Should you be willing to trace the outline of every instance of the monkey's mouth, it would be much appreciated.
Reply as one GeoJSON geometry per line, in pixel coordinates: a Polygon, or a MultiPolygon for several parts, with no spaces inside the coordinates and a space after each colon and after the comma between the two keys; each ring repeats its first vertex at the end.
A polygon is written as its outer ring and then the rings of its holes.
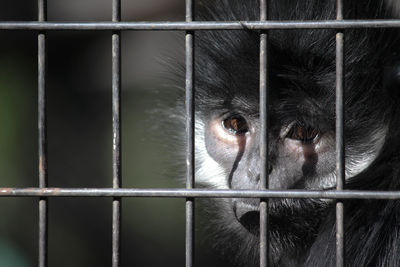
{"type": "Polygon", "coordinates": [[[234,213],[237,220],[247,231],[254,235],[258,235],[259,233],[259,228],[260,214],[258,210],[258,207],[248,204],[241,202],[235,201],[233,207],[234,213]]]}

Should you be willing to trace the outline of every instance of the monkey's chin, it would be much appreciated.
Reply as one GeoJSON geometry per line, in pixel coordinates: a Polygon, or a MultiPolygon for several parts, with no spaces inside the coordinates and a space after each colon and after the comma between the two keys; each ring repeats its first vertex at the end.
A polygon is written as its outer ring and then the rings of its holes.
{"type": "MultiPolygon", "coordinates": [[[[269,202],[269,222],[270,250],[271,266],[282,266],[282,260],[292,258],[296,254],[309,248],[318,232],[319,227],[328,209],[327,203],[319,200],[291,199],[271,199],[269,202]]],[[[259,211],[256,205],[243,204],[240,199],[233,200],[229,199],[213,199],[207,205],[213,204],[214,208],[208,209],[207,232],[211,235],[212,243],[222,254],[235,255],[232,259],[234,266],[243,266],[250,267],[259,265],[259,211]],[[246,259],[246,262],[241,262],[242,259],[246,259]]]]}
{"type": "MultiPolygon", "coordinates": [[[[291,232],[289,228],[290,228],[291,223],[295,231],[298,222],[314,222],[313,224],[320,221],[320,219],[315,219],[308,214],[313,214],[318,218],[324,217],[326,208],[330,204],[323,200],[293,199],[271,199],[269,202],[269,216],[270,226],[272,230],[278,231],[283,227],[291,232]]],[[[259,225],[260,219],[259,202],[249,202],[248,200],[238,199],[233,199],[231,206],[236,220],[251,234],[259,236],[259,225]]]]}

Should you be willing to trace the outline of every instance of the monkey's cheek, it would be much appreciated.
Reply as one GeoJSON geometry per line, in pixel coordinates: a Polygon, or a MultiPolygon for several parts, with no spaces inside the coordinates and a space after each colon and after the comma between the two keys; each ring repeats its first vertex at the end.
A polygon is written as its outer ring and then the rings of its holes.
{"type": "Polygon", "coordinates": [[[289,139],[285,139],[284,143],[283,148],[281,151],[281,157],[286,159],[290,159],[292,161],[290,162],[295,162],[298,164],[303,164],[307,162],[307,161],[311,159],[318,158],[318,153],[316,150],[316,145],[312,144],[305,144],[300,141],[296,140],[289,139]]]}
{"type": "Polygon", "coordinates": [[[302,154],[303,154],[303,148],[301,142],[301,141],[294,140],[290,139],[286,139],[284,140],[284,144],[285,152],[289,155],[298,156],[302,154]]]}
{"type": "Polygon", "coordinates": [[[333,148],[334,141],[335,140],[330,137],[331,136],[325,135],[321,137],[320,137],[313,143],[307,144],[309,143],[303,143],[302,141],[285,138],[283,142],[284,149],[287,154],[294,156],[298,158],[304,156],[306,156],[312,154],[318,154],[323,153],[329,151],[333,148]]]}
{"type": "Polygon", "coordinates": [[[235,135],[226,131],[221,125],[213,121],[208,128],[204,136],[206,148],[209,155],[214,158],[214,160],[221,163],[226,162],[230,162],[236,158],[237,156],[245,151],[246,145],[247,140],[250,140],[250,136],[244,135],[235,135]]]}
{"type": "Polygon", "coordinates": [[[205,146],[208,154],[217,162],[221,164],[226,163],[228,163],[235,159],[236,155],[238,155],[239,151],[240,151],[239,146],[230,144],[223,142],[222,142],[212,134],[206,134],[205,139],[205,146]]]}

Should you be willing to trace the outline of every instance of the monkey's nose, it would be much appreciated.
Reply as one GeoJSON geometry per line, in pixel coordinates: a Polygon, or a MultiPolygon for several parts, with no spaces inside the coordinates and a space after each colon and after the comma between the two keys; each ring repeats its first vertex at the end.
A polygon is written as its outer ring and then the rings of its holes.
{"type": "Polygon", "coordinates": [[[259,220],[260,214],[259,216],[258,206],[257,206],[239,201],[235,201],[233,207],[236,219],[240,222],[242,226],[252,234],[257,235],[259,234],[259,220]]]}

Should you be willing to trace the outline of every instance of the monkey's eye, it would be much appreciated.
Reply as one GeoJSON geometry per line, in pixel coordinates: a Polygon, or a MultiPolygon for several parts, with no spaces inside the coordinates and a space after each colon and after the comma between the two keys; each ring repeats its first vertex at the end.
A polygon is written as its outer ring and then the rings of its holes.
{"type": "Polygon", "coordinates": [[[223,127],[228,131],[233,134],[239,135],[247,133],[249,131],[249,127],[247,122],[245,118],[239,115],[233,115],[229,117],[222,121],[223,127]]]}
{"type": "Polygon", "coordinates": [[[298,123],[295,123],[291,128],[286,136],[286,138],[290,138],[290,139],[302,141],[304,143],[312,143],[319,133],[319,130],[310,126],[303,125],[298,123]]]}

